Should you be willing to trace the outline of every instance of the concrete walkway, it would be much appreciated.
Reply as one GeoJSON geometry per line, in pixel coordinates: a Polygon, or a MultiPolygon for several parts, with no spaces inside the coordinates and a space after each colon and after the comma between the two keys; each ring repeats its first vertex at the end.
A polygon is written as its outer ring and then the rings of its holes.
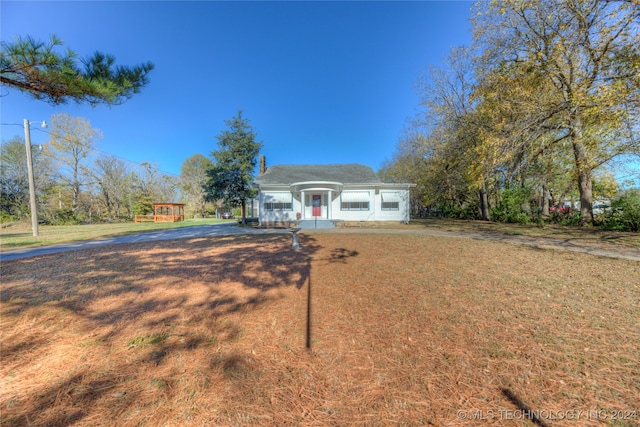
{"type": "MultiPolygon", "coordinates": [[[[310,234],[319,233],[346,233],[403,234],[436,236],[454,238],[468,238],[476,240],[493,241],[534,247],[540,249],[563,250],[590,254],[597,256],[630,260],[640,262],[640,249],[608,244],[602,244],[550,238],[540,238],[489,233],[458,232],[437,230],[403,229],[323,229],[305,230],[301,232],[310,234]]],[[[217,236],[263,234],[289,234],[288,229],[262,229],[250,227],[237,227],[235,223],[225,223],[163,230],[95,240],[8,251],[0,253],[0,260],[4,261],[59,252],[86,249],[107,245],[205,237],[217,236]]],[[[305,246],[302,239],[301,244],[305,246]]]]}

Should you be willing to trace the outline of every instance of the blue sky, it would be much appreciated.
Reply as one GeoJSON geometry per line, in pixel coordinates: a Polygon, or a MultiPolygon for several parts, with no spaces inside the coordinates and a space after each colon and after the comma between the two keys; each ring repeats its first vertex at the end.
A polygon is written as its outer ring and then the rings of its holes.
{"type": "MultiPolygon", "coordinates": [[[[471,43],[469,16],[472,1],[445,1],[396,2],[337,1],[307,2],[130,1],[1,1],[1,40],[28,35],[45,42],[54,33],[82,58],[96,51],[113,54],[118,64],[133,65],[151,60],[155,66],[148,86],[123,105],[108,107],[72,103],[55,107],[8,87],[2,87],[0,123],[21,123],[25,117],[32,121],[48,120],[53,113],[65,113],[86,118],[104,134],[98,147],[104,152],[138,163],[150,162],[166,173],[179,174],[182,161],[195,154],[208,155],[217,148],[216,136],[226,127],[224,123],[242,109],[262,141],[267,164],[354,163],[366,164],[377,171],[385,160],[391,157],[406,120],[417,112],[419,101],[414,83],[428,65],[439,65],[452,47],[471,43]]],[[[0,126],[3,142],[23,132],[18,126],[0,126]]],[[[32,130],[33,144],[47,142],[47,134],[32,130]]]]}

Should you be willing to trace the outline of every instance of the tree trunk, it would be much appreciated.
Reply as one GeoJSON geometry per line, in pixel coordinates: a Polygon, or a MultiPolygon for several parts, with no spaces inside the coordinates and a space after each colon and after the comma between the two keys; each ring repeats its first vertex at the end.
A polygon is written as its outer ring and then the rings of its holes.
{"type": "Polygon", "coordinates": [[[542,186],[542,192],[541,215],[544,217],[548,217],[550,213],[550,205],[549,201],[550,197],[549,190],[546,184],[542,186]]]}
{"type": "Polygon", "coordinates": [[[488,197],[485,183],[483,182],[479,192],[480,205],[480,209],[481,219],[485,221],[489,221],[490,219],[488,197]]]}
{"type": "Polygon", "coordinates": [[[78,210],[79,190],[79,186],[78,186],[74,184],[73,187],[72,207],[72,213],[73,211],[75,215],[76,214],[78,210]]]}
{"type": "Polygon", "coordinates": [[[592,182],[590,169],[582,167],[578,169],[578,182],[580,197],[580,225],[583,226],[592,224],[593,220],[592,211],[592,182]]]}
{"type": "Polygon", "coordinates": [[[110,199],[108,193],[107,193],[103,191],[103,196],[107,213],[107,217],[109,222],[112,222],[113,220],[112,208],[112,204],[110,199]]]}
{"type": "Polygon", "coordinates": [[[241,206],[242,224],[246,224],[246,212],[245,210],[246,206],[246,202],[243,198],[241,206]]]}
{"type": "Polygon", "coordinates": [[[589,158],[587,150],[583,142],[582,124],[580,118],[575,116],[572,125],[572,132],[571,139],[574,153],[578,186],[580,197],[580,226],[590,225],[593,223],[592,206],[592,185],[591,168],[589,162],[589,158]]]}
{"type": "Polygon", "coordinates": [[[74,169],[73,173],[72,192],[72,213],[77,214],[79,198],[80,188],[78,177],[78,173],[77,169],[74,169]]]}

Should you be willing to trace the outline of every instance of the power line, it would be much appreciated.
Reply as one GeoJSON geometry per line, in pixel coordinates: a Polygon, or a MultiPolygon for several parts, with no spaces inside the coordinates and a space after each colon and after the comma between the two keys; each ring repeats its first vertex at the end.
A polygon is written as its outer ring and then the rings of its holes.
{"type": "MultiPolygon", "coordinates": [[[[109,155],[114,157],[137,165],[141,167],[145,167],[142,164],[146,162],[137,162],[114,154],[95,147],[91,147],[90,150],[96,151],[105,154],[109,155]]],[[[179,178],[180,176],[173,173],[168,172],[158,168],[157,170],[163,174],[168,175],[179,178]]],[[[52,133],[43,129],[38,128],[34,128],[30,130],[38,131],[46,134],[51,137],[52,133]]],[[[0,123],[0,125],[5,126],[18,126],[23,127],[23,124],[13,123],[0,123]]],[[[64,139],[70,142],[75,142],[77,141],[72,141],[65,136],[60,136],[64,139]]]]}
{"type": "MultiPolygon", "coordinates": [[[[108,152],[96,147],[91,147],[90,150],[96,151],[105,154],[109,155],[114,157],[137,165],[144,168],[143,164],[145,162],[137,162],[115,154],[108,152]]],[[[173,173],[168,172],[158,168],[157,170],[163,174],[168,175],[179,178],[180,176],[173,173]]],[[[41,129],[35,128],[32,130],[36,130],[49,135],[52,136],[52,133],[48,131],[41,129]]],[[[61,137],[70,142],[76,142],[72,141],[65,136],[61,137]]]]}

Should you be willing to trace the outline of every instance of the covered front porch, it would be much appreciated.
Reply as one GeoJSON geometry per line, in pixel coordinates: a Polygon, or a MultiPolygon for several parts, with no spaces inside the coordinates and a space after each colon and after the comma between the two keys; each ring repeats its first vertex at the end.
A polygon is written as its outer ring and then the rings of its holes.
{"type": "Polygon", "coordinates": [[[330,220],[334,218],[333,211],[333,201],[338,196],[342,190],[343,184],[338,182],[323,181],[319,182],[312,182],[311,181],[294,183],[290,185],[290,190],[294,197],[298,199],[300,208],[300,220],[330,220]]]}

